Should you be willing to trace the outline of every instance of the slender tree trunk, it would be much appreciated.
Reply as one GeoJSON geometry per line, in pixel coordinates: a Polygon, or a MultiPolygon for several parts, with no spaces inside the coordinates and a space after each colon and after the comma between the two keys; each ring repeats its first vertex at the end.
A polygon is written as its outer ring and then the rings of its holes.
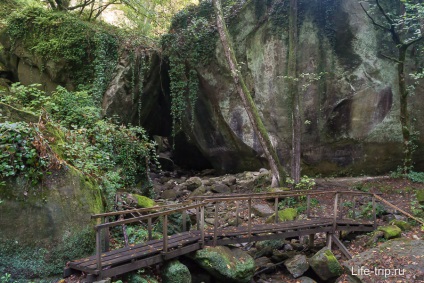
{"type": "Polygon", "coordinates": [[[246,85],[239,69],[234,51],[232,47],[222,11],[220,0],[212,0],[217,21],[217,27],[229,67],[236,87],[253,128],[263,149],[271,170],[273,177],[272,187],[284,184],[286,180],[286,174],[280,163],[277,155],[271,143],[267,132],[264,126],[254,102],[246,85]]]}
{"type": "Polygon", "coordinates": [[[406,83],[405,78],[405,70],[404,72],[405,65],[407,46],[403,45],[398,48],[398,80],[400,100],[400,119],[402,130],[403,139],[404,157],[404,173],[408,173],[411,168],[412,164],[412,152],[411,135],[410,131],[411,127],[410,122],[408,107],[408,92],[406,83]]]}
{"type": "Polygon", "coordinates": [[[289,43],[288,66],[288,76],[292,79],[289,79],[289,94],[292,100],[292,152],[291,175],[296,185],[300,180],[300,175],[301,137],[301,125],[300,102],[300,97],[298,89],[298,83],[293,79],[297,77],[297,49],[298,45],[297,26],[297,0],[290,0],[289,25],[289,43]]]}

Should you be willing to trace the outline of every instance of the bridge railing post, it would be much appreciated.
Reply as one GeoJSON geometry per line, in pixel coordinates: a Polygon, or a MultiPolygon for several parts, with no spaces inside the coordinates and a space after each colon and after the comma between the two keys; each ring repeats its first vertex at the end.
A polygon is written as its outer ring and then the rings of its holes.
{"type": "Polygon", "coordinates": [[[239,225],[239,201],[236,201],[236,221],[235,223],[237,228],[239,225]]]}
{"type": "Polygon", "coordinates": [[[372,202],[373,223],[374,229],[378,228],[377,227],[376,214],[376,200],[374,194],[372,197],[372,202]]]}
{"type": "Polygon", "coordinates": [[[275,219],[274,222],[277,223],[278,223],[279,219],[278,208],[278,204],[279,198],[277,197],[275,197],[274,204],[275,215],[275,219]]]}
{"type": "Polygon", "coordinates": [[[187,231],[187,224],[186,222],[187,214],[186,210],[183,210],[182,213],[182,231],[185,232],[187,231]]]}
{"type": "Polygon", "coordinates": [[[99,277],[100,277],[102,269],[101,254],[101,228],[96,227],[96,267],[99,273],[99,277]]]}
{"type": "MultiPolygon", "coordinates": [[[[252,198],[249,198],[248,201],[248,240],[250,243],[251,239],[252,223],[251,209],[252,203],[252,198]]],[[[278,215],[275,216],[278,217],[278,215]]]]}
{"type": "Polygon", "coordinates": [[[335,233],[337,225],[338,206],[339,193],[336,193],[335,195],[334,208],[333,229],[333,233],[335,233]]]}
{"type": "Polygon", "coordinates": [[[168,215],[166,214],[164,215],[163,226],[163,252],[166,253],[168,252],[168,215]]]}
{"type": "Polygon", "coordinates": [[[217,238],[218,222],[218,202],[215,202],[215,206],[214,221],[214,229],[213,244],[214,248],[217,244],[217,238]]]}
{"type": "Polygon", "coordinates": [[[148,218],[147,228],[148,230],[148,241],[152,240],[152,218],[148,218]]]}
{"type": "Polygon", "coordinates": [[[311,198],[309,194],[307,196],[307,207],[306,212],[307,218],[310,218],[310,206],[311,198]]]}
{"type": "Polygon", "coordinates": [[[204,217],[205,213],[204,208],[204,203],[200,208],[200,230],[201,236],[200,241],[202,249],[203,248],[205,243],[205,239],[204,222],[204,217]]]}

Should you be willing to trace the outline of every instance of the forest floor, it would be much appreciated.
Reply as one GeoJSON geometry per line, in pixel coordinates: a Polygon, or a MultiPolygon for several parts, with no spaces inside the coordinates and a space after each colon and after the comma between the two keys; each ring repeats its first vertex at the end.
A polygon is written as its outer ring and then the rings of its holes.
{"type": "MultiPolygon", "coordinates": [[[[328,191],[345,189],[350,190],[357,190],[365,192],[377,193],[383,198],[399,208],[414,215],[420,211],[414,193],[415,189],[424,189],[424,184],[420,183],[414,183],[405,179],[396,179],[385,176],[381,177],[364,177],[342,178],[332,178],[316,179],[317,190],[328,190],[328,191]]],[[[372,248],[366,245],[372,233],[356,233],[358,234],[347,235],[344,243],[352,257],[372,248]]],[[[303,282],[298,279],[294,279],[282,264],[275,273],[261,275],[254,279],[259,283],[275,283],[279,282],[292,283],[298,283],[303,282]]],[[[414,240],[420,239],[424,239],[424,231],[421,230],[421,225],[415,225],[408,231],[402,232],[402,238],[414,240]]],[[[380,266],[393,267],[399,268],[403,266],[402,258],[385,256],[380,259],[380,266]]],[[[332,210],[334,199],[330,196],[320,200],[320,205],[318,209],[321,213],[329,213],[330,208],[332,210]],[[322,211],[324,207],[328,211],[322,211]]],[[[392,283],[409,283],[418,281],[396,281],[373,279],[371,275],[370,282],[392,283]]],[[[338,249],[334,248],[333,252],[341,263],[346,260],[338,249]]],[[[379,226],[388,224],[390,220],[380,216],[377,220],[379,226]]],[[[338,279],[336,283],[350,283],[346,276],[338,279]]],[[[317,240],[317,244],[324,245],[325,239],[323,235],[317,240]]],[[[392,209],[388,208],[385,213],[395,212],[392,209]]],[[[385,240],[377,242],[377,246],[382,244],[385,240]]]]}

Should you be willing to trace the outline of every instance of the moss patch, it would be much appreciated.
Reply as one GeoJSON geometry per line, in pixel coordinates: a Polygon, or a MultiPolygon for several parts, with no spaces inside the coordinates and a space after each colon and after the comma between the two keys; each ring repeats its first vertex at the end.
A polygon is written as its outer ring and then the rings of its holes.
{"type": "Polygon", "coordinates": [[[414,192],[416,193],[417,200],[420,204],[424,204],[424,189],[418,189],[414,192]]]}
{"type": "Polygon", "coordinates": [[[136,199],[137,203],[137,206],[143,208],[149,208],[155,206],[156,206],[156,202],[153,200],[147,197],[136,194],[132,194],[132,196],[136,199]]]}
{"type": "Polygon", "coordinates": [[[221,280],[228,280],[232,282],[250,282],[254,274],[255,268],[255,264],[253,258],[245,252],[239,249],[235,249],[231,250],[230,248],[222,246],[216,247],[207,247],[196,252],[193,258],[199,265],[221,280]]]}
{"type": "Polygon", "coordinates": [[[397,226],[393,225],[390,225],[386,226],[382,226],[378,227],[378,230],[384,232],[384,238],[387,239],[399,238],[401,235],[402,230],[397,226]]]}
{"type": "Polygon", "coordinates": [[[340,264],[337,260],[332,252],[326,247],[319,251],[312,257],[311,257],[309,261],[310,265],[317,275],[324,281],[334,277],[340,276],[344,272],[340,264]]]}
{"type": "Polygon", "coordinates": [[[191,275],[189,269],[183,264],[177,260],[175,260],[170,262],[165,265],[162,271],[162,282],[165,283],[191,283],[191,275]]]}
{"type": "MultiPolygon", "coordinates": [[[[298,214],[297,209],[293,208],[287,208],[283,210],[280,210],[278,213],[280,222],[281,221],[294,221],[298,214]]],[[[266,221],[266,223],[273,223],[275,220],[275,213],[269,217],[266,221]]]]}
{"type": "Polygon", "coordinates": [[[405,221],[399,220],[392,220],[391,222],[390,220],[390,225],[394,225],[398,227],[403,231],[409,230],[411,229],[411,225],[405,221]]]}

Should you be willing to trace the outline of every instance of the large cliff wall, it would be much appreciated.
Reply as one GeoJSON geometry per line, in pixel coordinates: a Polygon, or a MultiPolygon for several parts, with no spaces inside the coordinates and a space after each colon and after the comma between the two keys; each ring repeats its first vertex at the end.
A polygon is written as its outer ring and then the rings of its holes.
{"type": "MultiPolygon", "coordinates": [[[[399,101],[396,64],[382,58],[379,54],[384,44],[390,43],[373,26],[356,0],[338,1],[334,0],[318,1],[301,1],[299,12],[299,46],[298,63],[299,73],[325,73],[322,79],[313,83],[303,92],[300,86],[306,82],[301,80],[298,87],[301,92],[302,132],[302,160],[304,173],[343,174],[376,174],[394,170],[402,161],[402,137],[399,119],[399,101]]],[[[272,141],[285,165],[290,164],[291,134],[291,119],[290,98],[287,94],[287,81],[282,77],[287,75],[288,35],[287,1],[249,1],[227,20],[240,65],[272,141]]],[[[225,171],[235,171],[260,166],[262,151],[232,81],[220,42],[214,37],[216,47],[209,64],[204,65],[194,64],[200,79],[200,92],[196,107],[193,132],[187,125],[185,129],[193,141],[216,168],[225,171]]],[[[416,95],[410,98],[411,112],[415,118],[415,129],[423,133],[422,115],[419,110],[423,107],[419,94],[424,92],[422,87],[416,89],[416,95]]],[[[424,166],[418,157],[415,164],[420,168],[424,166]]],[[[410,67],[414,67],[414,57],[410,67]]]]}

